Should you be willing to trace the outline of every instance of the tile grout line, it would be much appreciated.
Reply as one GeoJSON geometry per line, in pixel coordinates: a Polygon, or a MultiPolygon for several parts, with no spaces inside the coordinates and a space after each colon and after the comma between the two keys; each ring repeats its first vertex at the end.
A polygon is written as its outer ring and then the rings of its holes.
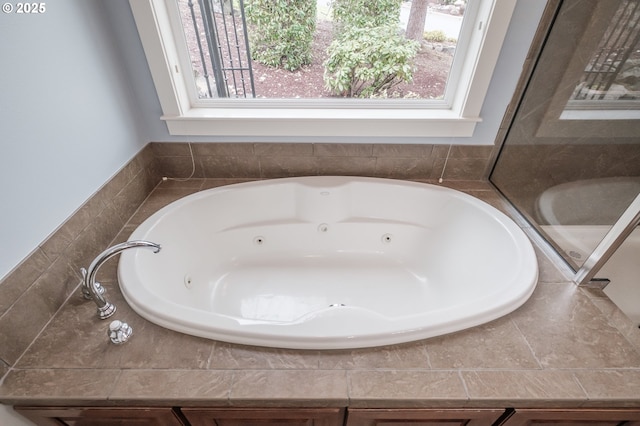
{"type": "MultiPolygon", "coordinates": [[[[63,308],[65,308],[70,299],[76,295],[82,284],[81,280],[74,289],[69,294],[62,303],[48,320],[37,334],[25,349],[11,366],[9,366],[9,370],[2,379],[2,382],[12,370],[17,369],[16,367],[24,356],[35,343],[42,334],[58,315],[63,308]]],[[[0,380],[0,384],[2,383],[0,380]]]]}

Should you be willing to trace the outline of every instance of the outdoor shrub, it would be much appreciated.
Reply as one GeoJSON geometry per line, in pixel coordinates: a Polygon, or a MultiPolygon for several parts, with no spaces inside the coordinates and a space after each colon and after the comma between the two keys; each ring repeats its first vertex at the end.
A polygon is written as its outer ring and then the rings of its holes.
{"type": "Polygon", "coordinates": [[[339,38],[332,42],[328,49],[328,58],[324,64],[325,68],[324,79],[327,87],[334,95],[366,98],[378,95],[398,84],[412,81],[413,69],[411,62],[417,53],[419,47],[419,43],[405,38],[399,34],[396,25],[388,25],[374,28],[366,27],[362,28],[358,27],[347,28],[343,30],[339,38]]]}
{"type": "Polygon", "coordinates": [[[304,65],[311,63],[312,58],[311,51],[313,36],[316,26],[316,12],[317,2],[306,0],[246,0],[245,5],[246,18],[250,26],[249,36],[253,59],[266,65],[274,67],[282,67],[290,71],[294,71],[304,65]]]}
{"type": "Polygon", "coordinates": [[[434,31],[430,31],[424,32],[424,39],[431,42],[441,43],[447,40],[446,34],[441,30],[432,30],[434,31]]]}
{"type": "Polygon", "coordinates": [[[355,27],[379,27],[399,23],[402,0],[333,0],[331,6],[332,6],[334,22],[338,25],[338,32],[355,27]]]}

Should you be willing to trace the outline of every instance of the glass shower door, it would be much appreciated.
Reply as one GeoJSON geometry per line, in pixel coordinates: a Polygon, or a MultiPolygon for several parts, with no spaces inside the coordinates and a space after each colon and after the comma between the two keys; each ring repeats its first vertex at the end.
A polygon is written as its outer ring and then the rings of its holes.
{"type": "MultiPolygon", "coordinates": [[[[596,261],[607,257],[611,252],[602,253],[603,248],[615,249],[626,236],[621,234],[638,235],[632,215],[625,227],[618,222],[629,207],[640,210],[640,81],[640,0],[626,0],[615,2],[596,0],[550,0],[543,39],[532,71],[512,120],[490,177],[491,181],[549,242],[576,272],[581,271],[582,277],[576,275],[576,280],[592,280],[594,267],[601,268],[604,262],[596,261]],[[622,235],[622,240],[616,240],[610,231],[622,235]]],[[[640,253],[635,253],[635,263],[640,259],[640,253]]]]}

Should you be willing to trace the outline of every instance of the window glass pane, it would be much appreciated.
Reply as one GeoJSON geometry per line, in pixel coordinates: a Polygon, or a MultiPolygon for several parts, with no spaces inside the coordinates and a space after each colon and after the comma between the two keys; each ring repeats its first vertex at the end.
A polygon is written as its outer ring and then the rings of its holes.
{"type": "Polygon", "coordinates": [[[198,99],[222,98],[313,99],[323,98],[334,99],[372,98],[377,99],[443,99],[467,5],[467,0],[315,0],[175,0],[178,4],[198,99]]]}
{"type": "Polygon", "coordinates": [[[603,110],[614,111],[607,118],[616,119],[637,118],[637,115],[630,115],[624,111],[640,109],[640,2],[633,0],[623,0],[618,3],[616,8],[610,8],[606,19],[596,20],[592,23],[593,31],[601,34],[600,39],[596,38],[597,46],[592,46],[585,41],[585,49],[589,47],[589,59],[582,67],[580,78],[566,105],[561,118],[568,119],[593,119],[595,115],[588,115],[589,110],[598,111],[601,117],[603,110]]]}

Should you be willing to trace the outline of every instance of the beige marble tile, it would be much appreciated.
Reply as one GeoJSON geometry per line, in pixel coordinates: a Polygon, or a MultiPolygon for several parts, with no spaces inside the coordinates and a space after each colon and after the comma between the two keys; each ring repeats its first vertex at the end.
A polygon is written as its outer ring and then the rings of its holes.
{"type": "Polygon", "coordinates": [[[113,207],[112,214],[115,213],[122,219],[121,226],[131,217],[153,189],[153,187],[147,179],[147,175],[142,170],[124,186],[121,191],[116,194],[111,200],[113,207]]]}
{"type": "Polygon", "coordinates": [[[333,143],[318,143],[314,145],[314,155],[320,157],[371,157],[373,154],[373,144],[355,144],[333,143]]]}
{"type": "Polygon", "coordinates": [[[201,189],[203,190],[228,185],[249,182],[255,181],[261,179],[255,178],[213,178],[209,179],[204,179],[204,181],[201,189]]]}
{"type": "Polygon", "coordinates": [[[203,178],[191,178],[187,179],[173,179],[161,180],[158,184],[150,194],[151,195],[158,190],[168,190],[187,189],[196,191],[201,189],[203,185],[207,180],[203,178]]]}
{"type": "Polygon", "coordinates": [[[349,396],[350,406],[364,408],[393,408],[399,406],[405,407],[438,406],[461,406],[467,404],[468,398],[462,381],[457,371],[423,371],[419,370],[407,371],[354,370],[348,372],[349,396]]]}
{"type": "Polygon", "coordinates": [[[151,150],[156,157],[160,157],[167,156],[171,157],[176,156],[190,156],[190,153],[188,144],[183,142],[151,142],[150,145],[151,150]]]}
{"type": "Polygon", "coordinates": [[[46,240],[41,245],[43,251],[49,259],[53,261],[63,254],[72,242],[96,219],[106,206],[106,201],[102,196],[94,195],[69,218],[46,240]]]}
{"type": "Polygon", "coordinates": [[[430,144],[374,144],[372,155],[379,158],[415,158],[417,157],[422,158],[431,157],[433,152],[434,146],[430,144]]]}
{"type": "Polygon", "coordinates": [[[96,307],[93,302],[84,300],[79,294],[69,300],[53,322],[43,332],[21,359],[19,365],[25,368],[145,368],[151,365],[155,368],[166,368],[203,369],[207,367],[213,345],[212,341],[172,331],[148,322],[134,313],[124,300],[116,287],[106,282],[106,298],[117,306],[117,310],[112,319],[119,319],[128,323],[133,329],[133,335],[125,345],[113,345],[107,335],[110,320],[100,320],[96,314],[96,307]]]}
{"type": "Polygon", "coordinates": [[[511,315],[517,326],[529,343],[536,357],[544,368],[609,368],[640,367],[640,354],[616,328],[611,326],[607,320],[588,298],[573,283],[539,283],[531,299],[511,315]]]}
{"type": "Polygon", "coordinates": [[[0,281],[0,315],[4,314],[10,307],[34,282],[50,265],[50,261],[41,249],[36,249],[17,267],[0,281]]]}
{"type": "Polygon", "coordinates": [[[502,406],[524,405],[533,406],[546,406],[552,404],[565,405],[579,405],[585,399],[586,395],[570,372],[562,371],[530,370],[532,371],[462,371],[461,374],[471,399],[478,403],[484,401],[488,406],[498,404],[502,406]]]}
{"type": "Polygon", "coordinates": [[[372,348],[349,350],[336,350],[321,352],[319,359],[319,367],[322,369],[430,369],[429,360],[425,349],[426,341],[419,341],[405,344],[372,348]]]}
{"type": "Polygon", "coordinates": [[[254,146],[254,151],[256,156],[279,157],[298,157],[313,156],[314,152],[313,144],[309,143],[256,143],[254,146]]]}
{"type": "Polygon", "coordinates": [[[159,187],[154,190],[131,217],[128,222],[128,224],[138,225],[151,216],[151,215],[172,202],[199,191],[204,183],[204,179],[199,179],[191,185],[187,186],[180,186],[176,187],[172,186],[168,187],[159,187]]]}
{"type": "Polygon", "coordinates": [[[437,179],[432,179],[430,183],[473,194],[474,196],[483,200],[485,196],[493,196],[496,192],[488,182],[480,180],[444,180],[442,184],[438,183],[437,179]]]}
{"type": "Polygon", "coordinates": [[[499,211],[508,215],[509,211],[509,207],[507,203],[500,195],[493,191],[487,190],[476,190],[471,189],[463,191],[472,196],[481,200],[490,205],[499,211]]]}
{"type": "Polygon", "coordinates": [[[67,299],[72,292],[77,288],[81,281],[81,277],[79,272],[63,258],[59,258],[49,267],[45,273],[41,275],[30,290],[35,291],[42,300],[44,304],[47,308],[46,312],[50,318],[57,312],[67,299]]]}
{"type": "Polygon", "coordinates": [[[433,369],[489,369],[493,368],[512,369],[535,369],[540,367],[523,336],[508,316],[493,322],[456,333],[427,340],[427,352],[433,369]]]}
{"type": "Polygon", "coordinates": [[[446,158],[448,154],[450,158],[462,159],[467,158],[481,158],[486,159],[490,157],[494,149],[494,145],[452,145],[450,150],[448,145],[435,145],[433,149],[433,156],[440,158],[446,158]]]}
{"type": "Polygon", "coordinates": [[[580,290],[587,295],[594,304],[605,316],[608,320],[609,324],[613,326],[640,352],[640,327],[625,314],[621,311],[619,307],[614,303],[600,290],[590,289],[585,288],[580,290]],[[593,296],[597,291],[601,296],[593,296]]]}
{"type": "Polygon", "coordinates": [[[214,156],[229,156],[233,157],[240,156],[253,156],[255,155],[253,143],[192,143],[191,145],[194,155],[199,157],[214,156]]]}
{"type": "Polygon", "coordinates": [[[133,181],[134,181],[139,174],[143,173],[144,169],[141,167],[141,163],[136,161],[135,159],[125,164],[109,181],[108,180],[98,192],[104,195],[105,204],[109,202],[128,185],[133,181]]]}
{"type": "Polygon", "coordinates": [[[72,404],[77,401],[103,401],[107,399],[113,388],[120,371],[105,369],[101,370],[57,369],[37,369],[33,370],[12,370],[6,377],[0,388],[0,402],[11,404],[15,401],[24,404],[30,402],[36,403],[40,400],[50,404],[61,403],[72,404]]]}
{"type": "MultiPolygon", "coordinates": [[[[137,188],[137,195],[133,197],[138,199],[134,202],[124,200],[120,197],[112,203],[109,203],[100,215],[95,218],[95,222],[87,228],[80,237],[81,239],[85,232],[94,237],[97,244],[104,243],[99,249],[98,253],[109,247],[129,218],[143,201],[148,193],[143,193],[141,188],[137,188]],[[121,214],[126,211],[127,213],[126,218],[121,214]]],[[[123,198],[128,196],[126,194],[123,198]]],[[[71,258],[68,260],[71,262],[71,258]]]]}
{"type": "MultiPolygon", "coordinates": [[[[124,368],[145,368],[149,365],[162,369],[188,368],[197,369],[207,368],[213,344],[211,340],[180,333],[160,327],[132,314],[122,315],[123,319],[127,321],[134,329],[134,334],[130,341],[123,345],[119,359],[114,365],[118,365],[124,368]]],[[[107,344],[118,349],[118,345],[107,344]]]]}
{"type": "Polygon", "coordinates": [[[390,158],[378,157],[375,164],[375,176],[388,178],[403,179],[426,179],[432,175],[433,160],[429,158],[421,158],[417,157],[411,158],[402,158],[394,157],[390,158]]]}
{"type": "Polygon", "coordinates": [[[345,371],[315,370],[236,370],[230,396],[231,405],[238,405],[261,406],[266,407],[276,405],[304,406],[308,407],[315,406],[325,406],[346,405],[348,401],[346,375],[345,371]]]}
{"type": "Polygon", "coordinates": [[[145,169],[152,169],[155,167],[156,157],[153,151],[152,143],[148,143],[137,154],[132,161],[134,161],[140,164],[140,168],[145,169]]]}
{"type": "Polygon", "coordinates": [[[174,156],[172,157],[157,157],[158,171],[161,177],[180,178],[180,179],[187,178],[203,178],[205,177],[200,158],[194,158],[192,162],[191,156],[183,157],[174,156]],[[194,169],[194,164],[195,166],[195,172],[194,169]]]}
{"type": "Polygon", "coordinates": [[[445,165],[445,158],[435,158],[430,178],[437,179],[442,175],[444,180],[482,180],[486,178],[486,172],[488,165],[488,159],[482,158],[449,158],[445,165]]]}
{"type": "Polygon", "coordinates": [[[115,345],[108,345],[107,329],[108,323],[100,320],[96,314],[96,306],[91,302],[84,300],[80,294],[76,294],[69,300],[50,324],[22,357],[17,365],[20,368],[44,369],[49,368],[94,368],[114,366],[119,369],[118,363],[121,353],[115,345]],[[114,359],[106,364],[105,359],[114,359]]]}
{"type": "Polygon", "coordinates": [[[87,268],[96,256],[106,249],[117,235],[124,224],[115,211],[112,205],[106,207],[97,218],[73,241],[65,252],[64,256],[77,272],[82,268],[87,268]]]}
{"type": "Polygon", "coordinates": [[[238,345],[222,342],[216,342],[212,353],[209,368],[218,369],[318,369],[319,352],[315,351],[294,350],[238,345]]]}
{"type": "Polygon", "coordinates": [[[0,360],[0,383],[1,383],[6,373],[7,374],[9,371],[9,366],[4,362],[0,360]]]}
{"type": "Polygon", "coordinates": [[[201,165],[204,178],[257,178],[261,177],[259,161],[257,157],[251,156],[203,156],[197,158],[201,165]]]}
{"type": "Polygon", "coordinates": [[[0,358],[8,364],[13,365],[36,337],[68,296],[69,292],[79,284],[79,277],[74,278],[74,272],[63,259],[59,259],[43,274],[35,282],[0,318],[0,358]]]}
{"type": "Polygon", "coordinates": [[[164,402],[175,404],[180,401],[188,402],[204,400],[215,406],[228,403],[233,376],[233,372],[229,371],[201,370],[159,370],[122,370],[110,396],[110,400],[141,400],[150,399],[157,403],[164,402]]]}
{"type": "Polygon", "coordinates": [[[338,156],[334,157],[317,157],[318,170],[318,174],[323,175],[365,176],[375,176],[376,166],[376,157],[357,157],[338,156]]]}
{"type": "Polygon", "coordinates": [[[318,174],[317,158],[310,156],[305,157],[285,156],[264,156],[259,158],[261,177],[268,178],[293,177],[297,176],[316,175],[318,174]]]}
{"type": "Polygon", "coordinates": [[[589,404],[594,405],[598,404],[611,406],[613,400],[618,406],[631,405],[639,406],[640,402],[640,370],[635,369],[631,370],[586,370],[578,371],[574,373],[577,379],[584,389],[589,399],[589,404]]]}
{"type": "Polygon", "coordinates": [[[528,229],[527,235],[529,236],[533,244],[538,264],[538,283],[570,283],[573,276],[573,271],[570,270],[568,265],[563,264],[561,259],[557,256],[548,253],[548,249],[547,249],[537,244],[538,237],[532,236],[530,235],[536,231],[532,229],[528,229]]]}

